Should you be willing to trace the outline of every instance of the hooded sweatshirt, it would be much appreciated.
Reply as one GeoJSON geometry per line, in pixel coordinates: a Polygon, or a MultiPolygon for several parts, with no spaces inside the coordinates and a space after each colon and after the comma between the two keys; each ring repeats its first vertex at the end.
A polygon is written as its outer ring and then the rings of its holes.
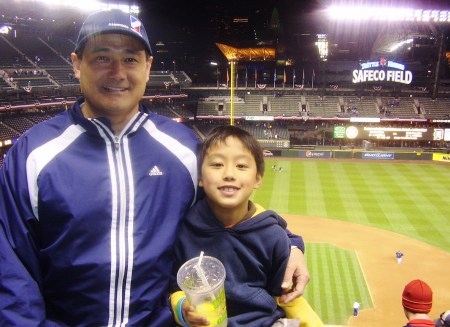
{"type": "MultiPolygon", "coordinates": [[[[175,256],[174,277],[179,267],[188,260],[198,256],[202,250],[207,255],[219,259],[224,265],[226,270],[225,291],[227,304],[228,326],[270,326],[278,319],[285,316],[284,312],[278,305],[273,297],[282,295],[281,286],[290,253],[290,241],[286,229],[286,223],[276,212],[269,210],[265,211],[259,205],[253,217],[228,228],[215,218],[205,199],[198,201],[190,211],[181,226],[175,249],[175,256]]],[[[172,286],[173,291],[179,289],[174,278],[172,286]]]]}

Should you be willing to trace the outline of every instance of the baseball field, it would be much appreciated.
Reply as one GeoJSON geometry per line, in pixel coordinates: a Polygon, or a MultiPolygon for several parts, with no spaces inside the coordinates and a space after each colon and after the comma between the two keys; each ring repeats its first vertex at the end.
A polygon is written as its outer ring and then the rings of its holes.
{"type": "Polygon", "coordinates": [[[416,278],[424,279],[433,289],[433,307],[430,314],[433,319],[444,311],[450,309],[450,184],[450,165],[416,161],[384,161],[320,159],[294,159],[272,158],[267,160],[263,186],[254,193],[253,200],[268,209],[273,209],[286,218],[290,230],[304,237],[306,245],[306,258],[311,277],[305,296],[326,325],[377,327],[382,326],[403,326],[406,322],[401,303],[401,295],[404,285],[416,278]],[[362,303],[358,318],[353,317],[353,301],[362,303]],[[399,250],[405,254],[402,263],[398,265],[395,254],[399,250]]]}

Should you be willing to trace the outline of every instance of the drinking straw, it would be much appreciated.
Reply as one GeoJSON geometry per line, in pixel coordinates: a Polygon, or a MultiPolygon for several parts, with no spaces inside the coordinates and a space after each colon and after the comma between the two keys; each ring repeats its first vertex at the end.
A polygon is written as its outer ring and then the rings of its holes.
{"type": "MultiPolygon", "coordinates": [[[[197,264],[194,265],[194,269],[195,269],[203,284],[209,289],[211,289],[211,287],[207,279],[201,266],[202,261],[204,253],[205,252],[201,251],[200,254],[197,264]]],[[[215,299],[213,292],[210,292],[211,299],[214,301],[215,299]]]]}

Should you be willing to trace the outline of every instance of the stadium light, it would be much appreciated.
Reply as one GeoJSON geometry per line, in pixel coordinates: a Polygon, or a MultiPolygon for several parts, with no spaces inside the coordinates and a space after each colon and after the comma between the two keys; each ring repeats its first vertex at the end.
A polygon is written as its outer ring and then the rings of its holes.
{"type": "Polygon", "coordinates": [[[52,8],[63,7],[70,7],[81,11],[94,12],[92,11],[115,9],[119,9],[127,13],[138,15],[140,12],[139,6],[126,4],[127,3],[112,3],[104,2],[93,0],[79,0],[75,1],[59,0],[29,0],[30,2],[41,3],[45,4],[52,8]]]}
{"type": "Polygon", "coordinates": [[[216,67],[216,84],[218,90],[219,88],[219,70],[218,63],[214,61],[211,61],[210,64],[211,66],[216,67]]]}
{"type": "Polygon", "coordinates": [[[318,48],[320,58],[324,61],[326,61],[329,53],[328,48],[328,41],[327,34],[317,34],[317,40],[316,45],[318,48]]]}
{"type": "Polygon", "coordinates": [[[385,21],[425,22],[444,23],[450,23],[450,10],[419,9],[407,8],[381,7],[361,6],[330,6],[325,10],[329,17],[335,20],[353,21],[360,20],[385,21]]]}
{"type": "Polygon", "coordinates": [[[11,26],[3,25],[1,26],[0,27],[0,34],[10,34],[8,33],[12,30],[11,26]]]}

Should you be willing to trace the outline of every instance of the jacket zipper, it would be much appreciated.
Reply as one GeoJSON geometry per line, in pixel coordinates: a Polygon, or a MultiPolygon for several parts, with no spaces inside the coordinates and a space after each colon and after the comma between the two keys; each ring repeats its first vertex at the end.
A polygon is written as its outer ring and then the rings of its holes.
{"type": "Polygon", "coordinates": [[[120,140],[118,136],[114,136],[114,142],[116,151],[118,151],[120,147],[120,140]]]}

